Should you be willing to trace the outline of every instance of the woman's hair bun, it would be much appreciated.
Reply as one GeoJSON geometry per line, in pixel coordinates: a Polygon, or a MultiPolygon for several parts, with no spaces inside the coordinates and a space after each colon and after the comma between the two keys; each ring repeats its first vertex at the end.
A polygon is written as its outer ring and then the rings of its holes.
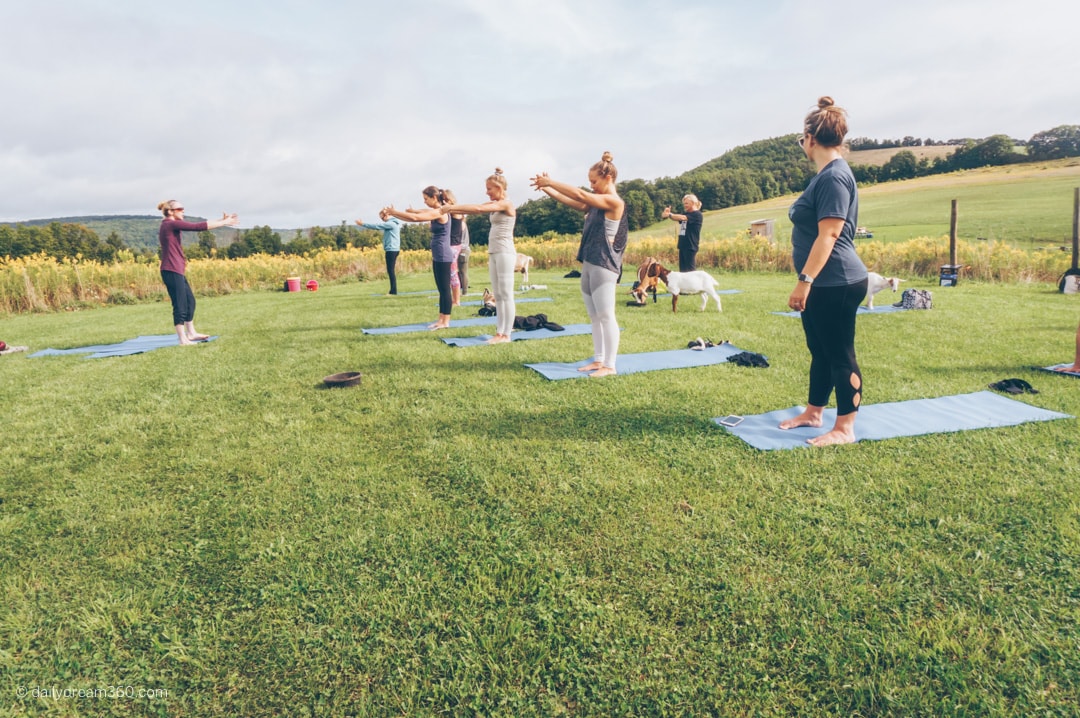
{"type": "Polygon", "coordinates": [[[495,176],[496,175],[501,175],[504,173],[503,172],[502,168],[498,167],[496,167],[494,171],[495,176]]]}
{"type": "Polygon", "coordinates": [[[601,161],[605,162],[609,162],[609,163],[613,161],[613,155],[609,151],[605,151],[602,156],[601,161]]]}
{"type": "Polygon", "coordinates": [[[829,96],[822,96],[818,101],[818,107],[821,109],[825,109],[834,106],[834,100],[829,96]]]}

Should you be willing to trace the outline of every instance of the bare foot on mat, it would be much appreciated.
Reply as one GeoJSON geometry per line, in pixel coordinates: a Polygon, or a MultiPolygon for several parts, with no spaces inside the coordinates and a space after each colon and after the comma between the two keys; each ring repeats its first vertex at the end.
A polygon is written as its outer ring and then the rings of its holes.
{"type": "Polygon", "coordinates": [[[823,420],[820,413],[805,411],[797,416],[783,421],[778,425],[780,429],[785,430],[801,427],[808,427],[817,428],[823,426],[823,420]]]}
{"type": "Polygon", "coordinates": [[[853,433],[848,432],[838,429],[834,429],[824,434],[807,440],[808,443],[814,446],[825,446],[855,443],[856,439],[853,433]]]}

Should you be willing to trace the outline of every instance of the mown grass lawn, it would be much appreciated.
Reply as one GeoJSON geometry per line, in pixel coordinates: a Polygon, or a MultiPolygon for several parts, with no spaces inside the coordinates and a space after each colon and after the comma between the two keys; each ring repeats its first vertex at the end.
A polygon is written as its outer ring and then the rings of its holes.
{"type": "MultiPolygon", "coordinates": [[[[658,305],[619,308],[624,353],[679,348],[698,335],[766,354],[769,370],[722,366],[548,383],[523,363],[579,360],[592,354],[588,336],[454,350],[428,333],[365,337],[359,329],[435,320],[434,296],[377,297],[385,283],[343,283],[300,294],[259,293],[200,299],[196,326],[221,337],[209,344],[112,359],[1,357],[0,388],[4,438],[0,449],[0,713],[11,715],[313,715],[680,716],[705,715],[1075,715],[1080,701],[1080,433],[1075,420],[785,452],[758,452],[713,425],[712,416],[766,412],[804,402],[808,359],[799,321],[769,314],[784,309],[792,279],[775,275],[725,275],[724,314],[658,305]],[[33,688],[96,689],[111,686],[168,691],[167,697],[35,699],[33,688]],[[359,388],[325,390],[321,377],[348,369],[365,373],[359,388]]],[[[1019,400],[1080,416],[1080,381],[1029,369],[1070,359],[1080,302],[1045,285],[975,285],[934,290],[933,311],[860,317],[858,345],[870,403],[972,392],[1007,376],[1025,378],[1041,392],[1019,400]]],[[[2,319],[0,338],[35,349],[111,342],[168,331],[169,307],[159,303],[2,319]]],[[[542,312],[563,325],[587,320],[575,282],[554,271],[533,273],[553,303],[518,304],[518,314],[542,312]]],[[[401,291],[428,289],[429,276],[405,279],[401,291]]],[[[474,291],[482,290],[484,268],[475,268],[474,291]]]]}

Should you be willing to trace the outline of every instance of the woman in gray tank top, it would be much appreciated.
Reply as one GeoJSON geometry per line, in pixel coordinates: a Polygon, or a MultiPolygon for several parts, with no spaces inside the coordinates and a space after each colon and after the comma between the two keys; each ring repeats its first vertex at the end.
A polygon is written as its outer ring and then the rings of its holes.
{"type": "Polygon", "coordinates": [[[590,377],[601,377],[616,374],[616,360],[620,336],[615,311],[616,290],[628,234],[628,222],[624,202],[616,192],[617,172],[610,153],[605,152],[600,160],[590,168],[588,175],[591,192],[549,178],[546,173],[538,174],[532,181],[534,187],[567,206],[586,212],[586,219],[577,260],[582,261],[581,291],[592,326],[594,360],[577,370],[590,373],[590,377]]]}

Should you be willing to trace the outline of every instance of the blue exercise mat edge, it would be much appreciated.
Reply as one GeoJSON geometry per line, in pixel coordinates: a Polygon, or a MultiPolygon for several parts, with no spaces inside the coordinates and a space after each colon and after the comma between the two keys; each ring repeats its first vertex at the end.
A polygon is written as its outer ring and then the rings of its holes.
{"type": "MultiPolygon", "coordinates": [[[[30,354],[27,358],[80,354],[87,354],[87,358],[101,358],[113,356],[125,356],[149,352],[157,349],[175,346],[180,346],[178,337],[174,334],[166,335],[143,335],[117,343],[104,345],[93,345],[63,349],[57,349],[47,348],[30,354]]],[[[196,343],[201,344],[216,340],[220,335],[213,335],[208,338],[196,343]]]]}
{"type": "MultiPolygon", "coordinates": [[[[976,429],[1008,427],[1030,422],[1074,418],[1070,415],[1044,409],[986,390],[966,394],[866,405],[860,408],[855,425],[856,442],[939,433],[950,433],[976,429]],[[911,422],[908,426],[900,425],[903,421],[911,422]]],[[[753,447],[765,451],[811,447],[805,440],[827,432],[835,424],[836,408],[826,408],[822,428],[805,427],[783,430],[777,427],[782,420],[799,415],[804,407],[796,406],[761,414],[744,416],[738,426],[724,426],[717,417],[713,422],[753,447]]]]}
{"type": "MultiPolygon", "coordinates": [[[[531,331],[515,330],[511,335],[511,342],[544,339],[571,336],[590,335],[592,329],[591,324],[574,324],[565,326],[561,332],[543,328],[531,331]]],[[[450,346],[456,347],[489,346],[486,341],[493,337],[487,334],[471,337],[441,337],[441,341],[450,346]]]]}
{"type": "MultiPolygon", "coordinates": [[[[700,350],[682,349],[631,354],[619,354],[616,363],[617,375],[621,375],[669,369],[692,368],[726,363],[729,357],[744,351],[730,344],[725,343],[720,345],[700,350]]],[[[592,362],[591,358],[573,363],[551,362],[524,364],[546,378],[553,381],[568,379],[587,378],[590,374],[576,371],[580,367],[592,362]]]]}

